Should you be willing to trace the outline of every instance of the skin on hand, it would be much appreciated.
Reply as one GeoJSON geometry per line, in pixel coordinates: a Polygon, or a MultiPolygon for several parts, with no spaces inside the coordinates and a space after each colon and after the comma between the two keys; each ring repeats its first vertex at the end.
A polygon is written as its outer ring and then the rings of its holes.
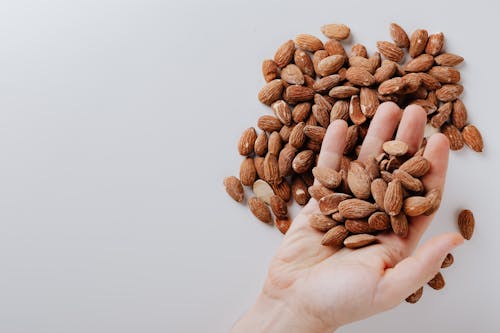
{"type": "MultiPolygon", "coordinates": [[[[380,243],[356,250],[321,246],[322,233],[310,227],[308,220],[310,215],[319,212],[316,200],[311,199],[295,219],[271,263],[262,292],[254,306],[234,326],[232,332],[331,332],[343,325],[366,318],[394,307],[427,282],[439,271],[442,261],[451,250],[463,242],[463,238],[457,233],[443,234],[428,241],[415,251],[418,242],[435,215],[410,218],[408,237],[404,239],[392,234],[384,234],[377,236],[380,243]]],[[[420,146],[427,118],[425,111],[420,106],[410,105],[402,112],[396,104],[389,102],[381,104],[371,123],[359,155],[361,162],[382,151],[382,143],[391,139],[396,131],[396,139],[408,143],[410,153],[415,153],[420,146]]],[[[449,142],[443,134],[434,134],[428,141],[424,154],[431,164],[431,170],[422,178],[426,190],[437,188],[443,190],[448,162],[449,142]]],[[[322,145],[318,165],[338,169],[345,143],[347,124],[338,119],[329,126],[322,145]]]]}

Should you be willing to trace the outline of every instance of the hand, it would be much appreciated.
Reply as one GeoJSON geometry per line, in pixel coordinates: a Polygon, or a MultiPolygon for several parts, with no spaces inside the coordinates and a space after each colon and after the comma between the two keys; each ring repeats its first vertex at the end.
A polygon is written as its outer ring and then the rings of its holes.
{"type": "MultiPolygon", "coordinates": [[[[270,265],[268,275],[261,294],[256,303],[234,327],[232,332],[331,332],[343,325],[366,318],[394,307],[427,282],[437,273],[444,258],[452,249],[463,242],[463,238],[457,233],[444,234],[425,243],[412,255],[420,239],[432,220],[433,216],[420,216],[409,220],[410,227],[408,237],[404,239],[391,233],[378,235],[379,243],[357,250],[332,248],[321,245],[322,233],[309,226],[308,219],[310,215],[319,212],[316,200],[311,199],[295,219],[270,265]]],[[[396,138],[408,143],[410,153],[415,153],[420,146],[427,118],[424,110],[420,106],[410,105],[403,113],[395,103],[383,103],[379,108],[371,124],[361,149],[359,160],[364,161],[370,156],[381,152],[382,143],[391,140],[397,128],[396,138]]],[[[449,150],[449,142],[443,134],[435,134],[428,141],[424,154],[431,164],[431,170],[422,178],[426,189],[443,188],[446,174],[449,150]]],[[[338,120],[329,125],[317,165],[338,169],[345,143],[347,124],[338,120]]]]}

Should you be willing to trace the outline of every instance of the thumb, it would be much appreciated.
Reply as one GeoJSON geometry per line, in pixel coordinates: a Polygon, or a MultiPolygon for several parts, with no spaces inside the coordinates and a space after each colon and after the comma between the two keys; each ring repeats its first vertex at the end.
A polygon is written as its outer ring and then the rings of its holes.
{"type": "Polygon", "coordinates": [[[433,238],[417,249],[416,253],[412,256],[408,257],[400,262],[393,268],[387,269],[379,284],[379,291],[376,296],[375,303],[386,309],[390,309],[398,305],[407,297],[429,281],[437,274],[445,257],[454,248],[463,243],[464,239],[459,233],[448,233],[433,238]]]}

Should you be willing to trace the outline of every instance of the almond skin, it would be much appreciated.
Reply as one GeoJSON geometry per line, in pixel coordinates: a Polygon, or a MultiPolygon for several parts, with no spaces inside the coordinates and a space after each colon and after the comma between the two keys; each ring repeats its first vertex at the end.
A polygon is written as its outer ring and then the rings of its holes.
{"type": "Polygon", "coordinates": [[[326,196],[330,195],[334,193],[333,191],[327,188],[320,184],[316,184],[318,185],[313,185],[308,188],[308,192],[312,198],[316,199],[318,201],[322,198],[326,196]]]}
{"type": "Polygon", "coordinates": [[[304,132],[304,127],[306,126],[304,122],[301,122],[296,125],[295,125],[290,134],[289,140],[289,144],[293,147],[297,149],[301,148],[304,144],[306,138],[304,132]]]}
{"type": "Polygon", "coordinates": [[[278,132],[272,132],[270,136],[269,135],[268,146],[268,152],[278,157],[280,150],[281,152],[282,144],[281,138],[278,132]]]}
{"type": "Polygon", "coordinates": [[[326,37],[338,40],[343,40],[348,38],[350,34],[350,28],[347,26],[343,24],[329,24],[321,26],[321,31],[326,37]]]}
{"type": "Polygon", "coordinates": [[[451,118],[452,124],[460,130],[462,130],[467,124],[468,117],[467,110],[463,102],[459,99],[458,99],[453,102],[453,111],[451,115],[451,118]]]}
{"type": "Polygon", "coordinates": [[[243,132],[238,142],[238,150],[241,156],[247,156],[253,153],[254,151],[254,147],[257,136],[255,129],[252,127],[250,127],[243,132]]]}
{"type": "Polygon", "coordinates": [[[314,67],[311,57],[305,51],[301,49],[296,49],[294,55],[294,62],[296,66],[298,66],[302,73],[309,76],[315,76],[314,67]]]}
{"type": "Polygon", "coordinates": [[[296,104],[292,112],[292,118],[295,123],[298,123],[303,122],[309,117],[311,110],[311,103],[307,102],[303,102],[303,103],[296,104]]]}
{"type": "Polygon", "coordinates": [[[371,182],[371,193],[378,207],[384,209],[384,206],[385,194],[387,190],[387,184],[383,179],[379,178],[377,178],[371,182]]]}
{"type": "Polygon", "coordinates": [[[246,157],[242,162],[240,166],[240,179],[242,184],[246,186],[252,186],[256,179],[257,174],[256,171],[253,158],[249,157],[246,157]]]}
{"type": "Polygon", "coordinates": [[[301,102],[305,102],[309,101],[313,99],[315,93],[313,89],[308,87],[297,85],[291,85],[286,88],[286,90],[284,95],[284,99],[289,103],[292,104],[296,104],[301,102]]]}
{"type": "Polygon", "coordinates": [[[311,150],[304,150],[297,154],[292,162],[292,167],[295,172],[299,174],[303,173],[311,169],[312,166],[314,162],[315,158],[314,152],[311,150]]]}
{"type": "Polygon", "coordinates": [[[395,74],[397,66],[395,62],[388,60],[384,60],[379,68],[375,71],[374,76],[376,83],[381,83],[391,78],[395,74]]]}
{"type": "Polygon", "coordinates": [[[291,187],[287,180],[284,180],[278,184],[272,184],[271,186],[274,193],[280,197],[283,201],[288,202],[290,201],[291,197],[291,187]]]}
{"type": "Polygon", "coordinates": [[[266,204],[270,204],[270,199],[274,192],[271,186],[265,181],[261,179],[259,179],[254,182],[253,187],[253,191],[256,197],[260,199],[266,203],[266,204]]]}
{"type": "Polygon", "coordinates": [[[459,71],[451,67],[441,66],[433,66],[427,73],[437,79],[440,83],[447,84],[454,84],[459,82],[461,78],[460,73],[459,71]]]}
{"type": "Polygon", "coordinates": [[[243,201],[245,196],[243,187],[239,179],[233,176],[230,176],[225,178],[223,182],[225,187],[226,191],[231,198],[238,202],[242,202],[243,201]]]}
{"type": "Polygon", "coordinates": [[[463,139],[465,143],[466,144],[472,149],[477,152],[482,152],[484,147],[483,140],[481,135],[478,129],[473,125],[468,125],[463,128],[462,133],[463,139]]]}
{"type": "Polygon", "coordinates": [[[346,76],[347,80],[351,82],[353,84],[359,86],[369,86],[374,85],[376,81],[374,77],[371,73],[364,69],[359,67],[349,67],[346,72],[346,76]]]}
{"type": "Polygon", "coordinates": [[[451,266],[454,262],[454,258],[452,254],[450,253],[448,253],[442,263],[441,268],[446,268],[451,266]]]}
{"type": "Polygon", "coordinates": [[[463,90],[463,86],[459,84],[448,84],[444,85],[436,91],[436,96],[440,101],[445,102],[453,101],[459,97],[462,94],[463,90]]]}
{"type": "Polygon", "coordinates": [[[341,225],[337,225],[328,231],[323,237],[321,243],[322,245],[327,246],[341,247],[345,239],[349,234],[349,233],[345,227],[341,225]]]}
{"type": "Polygon", "coordinates": [[[438,32],[440,33],[433,34],[429,36],[425,50],[426,53],[429,54],[433,56],[438,55],[442,50],[444,43],[444,35],[442,32],[438,32]]]}
{"type": "Polygon", "coordinates": [[[266,132],[262,131],[257,137],[254,144],[254,151],[257,156],[263,156],[267,153],[268,143],[268,137],[266,132]]]}
{"type": "Polygon", "coordinates": [[[291,125],[292,119],[292,113],[290,107],[286,102],[282,100],[278,100],[271,105],[271,108],[274,114],[279,121],[284,125],[291,125]]]}
{"type": "Polygon", "coordinates": [[[360,100],[358,95],[351,96],[351,97],[349,105],[349,117],[354,124],[356,125],[360,125],[366,122],[367,118],[366,117],[363,113],[361,109],[360,100]]]}
{"type": "Polygon", "coordinates": [[[272,195],[270,198],[270,207],[275,216],[280,219],[286,219],[288,214],[287,206],[285,201],[283,199],[276,195],[272,195]]]}
{"type": "Polygon", "coordinates": [[[430,215],[434,213],[439,208],[441,201],[441,190],[438,188],[434,188],[426,193],[426,199],[427,197],[431,204],[431,206],[424,214],[426,215],[430,215]]]}
{"type": "Polygon", "coordinates": [[[418,193],[423,191],[424,189],[423,183],[417,178],[414,177],[405,171],[397,169],[398,170],[394,170],[393,174],[394,178],[400,180],[403,187],[408,190],[413,192],[417,192],[418,193]]]}
{"type": "Polygon", "coordinates": [[[330,122],[332,122],[338,119],[344,120],[347,121],[349,117],[349,102],[344,100],[339,100],[334,103],[334,104],[331,110],[330,115],[330,122]]]}
{"type": "Polygon", "coordinates": [[[287,145],[280,151],[278,159],[278,168],[280,177],[285,177],[290,175],[292,170],[292,162],[294,158],[296,153],[296,149],[291,146],[287,145]]]}
{"type": "Polygon", "coordinates": [[[379,105],[379,101],[378,99],[376,90],[365,87],[363,87],[360,91],[360,96],[359,94],[361,111],[367,118],[373,118],[377,110],[379,105]]]}
{"type": "Polygon", "coordinates": [[[313,89],[317,92],[321,93],[325,93],[331,89],[336,86],[341,82],[341,77],[337,74],[332,74],[334,75],[329,75],[322,78],[314,82],[313,89]]]}
{"type": "Polygon", "coordinates": [[[432,288],[436,290],[440,290],[444,288],[445,286],[445,282],[444,278],[440,272],[438,272],[428,283],[428,285],[432,288]]]}
{"type": "Polygon", "coordinates": [[[401,156],[405,155],[408,151],[408,146],[405,142],[397,140],[393,140],[391,141],[387,141],[383,143],[382,147],[384,151],[385,152],[390,155],[397,156],[401,156]]]}
{"type": "Polygon", "coordinates": [[[386,213],[382,212],[375,212],[369,217],[368,221],[368,225],[374,230],[387,230],[390,226],[390,218],[386,213]]]}
{"type": "Polygon", "coordinates": [[[401,61],[404,57],[404,51],[395,44],[390,42],[384,41],[380,41],[378,42],[377,43],[377,47],[380,53],[387,59],[393,61],[397,63],[401,61]]]}
{"type": "Polygon", "coordinates": [[[413,304],[417,303],[419,301],[423,294],[423,287],[420,287],[420,288],[405,299],[407,303],[413,304]]]}
{"type": "Polygon", "coordinates": [[[289,64],[281,70],[281,79],[290,84],[295,84],[300,85],[304,84],[304,76],[301,70],[297,65],[293,64],[289,64]]]}
{"type": "Polygon", "coordinates": [[[331,229],[336,226],[338,222],[327,216],[320,214],[314,214],[310,216],[309,220],[309,224],[314,228],[320,231],[325,232],[331,229]]]}
{"type": "Polygon", "coordinates": [[[351,162],[348,172],[347,177],[348,184],[351,191],[357,198],[362,199],[369,199],[371,192],[371,181],[370,177],[362,164],[356,161],[351,162]]]}
{"type": "Polygon", "coordinates": [[[341,193],[334,193],[329,195],[328,195],[321,198],[318,203],[321,213],[325,215],[329,215],[338,211],[339,202],[340,203],[344,200],[351,198],[351,196],[347,194],[341,193]]]}
{"type": "Polygon", "coordinates": [[[449,102],[442,104],[438,109],[436,114],[431,117],[430,123],[433,127],[438,128],[439,128],[448,120],[450,116],[452,111],[452,107],[453,107],[451,102],[449,102]]]}
{"type": "Polygon", "coordinates": [[[391,216],[395,216],[399,214],[403,205],[403,191],[402,186],[400,181],[394,178],[388,185],[384,200],[384,207],[386,212],[391,216]]]}
{"type": "Polygon", "coordinates": [[[451,67],[456,66],[463,62],[464,58],[460,56],[454,54],[448,53],[444,53],[435,57],[435,61],[438,65],[445,66],[449,66],[451,67]]]}
{"type": "Polygon", "coordinates": [[[268,224],[272,222],[272,216],[270,210],[264,201],[256,197],[253,197],[248,200],[248,203],[250,210],[254,216],[262,222],[267,223],[269,223],[268,224]]]}
{"type": "Polygon", "coordinates": [[[320,126],[316,126],[306,125],[303,130],[304,134],[312,141],[321,143],[326,133],[326,129],[325,128],[320,126]]]}
{"type": "Polygon", "coordinates": [[[274,116],[270,115],[264,115],[258,118],[257,125],[261,130],[271,133],[275,131],[280,131],[280,130],[283,125],[279,120],[279,119],[274,116]]]}
{"type": "Polygon", "coordinates": [[[291,224],[291,219],[288,217],[286,217],[282,219],[281,218],[277,218],[275,221],[275,224],[282,234],[286,234],[291,224]]]}
{"type": "Polygon", "coordinates": [[[300,48],[306,51],[313,52],[323,49],[323,44],[320,39],[312,35],[308,34],[300,34],[296,36],[295,40],[295,44],[300,48]]]}
{"type": "Polygon", "coordinates": [[[363,218],[367,217],[373,213],[377,208],[375,205],[363,200],[357,199],[348,199],[339,203],[338,207],[340,214],[344,217],[348,219],[356,219],[363,218]]]}
{"type": "Polygon", "coordinates": [[[316,104],[312,106],[312,112],[318,124],[325,128],[327,128],[330,122],[330,116],[329,111],[331,110],[323,106],[316,104]]]}
{"type": "Polygon", "coordinates": [[[429,199],[425,197],[419,196],[413,196],[405,199],[403,205],[403,210],[406,215],[410,217],[420,216],[430,209],[432,205],[429,199]]]}
{"type": "Polygon", "coordinates": [[[407,237],[409,228],[407,218],[405,214],[404,213],[400,213],[400,214],[394,216],[390,216],[390,220],[392,229],[394,233],[400,237],[405,238],[407,237]]]}
{"type": "Polygon", "coordinates": [[[298,204],[302,206],[306,204],[309,201],[310,197],[307,186],[304,182],[300,177],[294,177],[292,181],[292,195],[294,199],[298,204]]]}
{"type": "Polygon", "coordinates": [[[364,234],[374,232],[374,231],[369,225],[366,219],[347,219],[344,224],[347,230],[353,234],[364,234]]]}
{"type": "Polygon", "coordinates": [[[345,57],[340,55],[333,55],[325,58],[321,60],[318,64],[318,68],[317,70],[319,75],[326,76],[331,75],[337,73],[338,71],[343,65],[345,61],[345,57]]]}
{"type": "Polygon", "coordinates": [[[421,72],[429,70],[432,66],[434,62],[434,57],[428,54],[421,54],[421,55],[409,61],[404,67],[405,71],[410,72],[421,72]]]}
{"type": "Polygon", "coordinates": [[[332,88],[329,92],[329,96],[335,98],[341,99],[350,97],[359,93],[359,88],[355,87],[347,86],[339,86],[332,88]]]}
{"type": "Polygon", "coordinates": [[[293,41],[292,40],[288,40],[279,47],[274,56],[274,60],[277,65],[281,68],[282,68],[289,64],[293,58],[293,57],[295,50],[295,46],[293,41]]]}
{"type": "Polygon", "coordinates": [[[357,235],[353,235],[346,238],[343,243],[345,247],[349,248],[354,249],[366,246],[367,245],[375,243],[377,241],[377,237],[369,234],[359,234],[357,235]]]}
{"type": "Polygon", "coordinates": [[[391,23],[389,30],[390,31],[390,35],[396,45],[401,48],[407,48],[410,46],[410,42],[409,38],[407,34],[402,27],[395,23],[391,23]]]}
{"type": "Polygon", "coordinates": [[[472,211],[466,209],[461,211],[458,217],[458,224],[460,232],[465,239],[470,240],[472,237],[474,231],[475,225],[475,220],[472,211]]]}
{"type": "Polygon", "coordinates": [[[340,184],[342,180],[340,173],[335,170],[335,169],[323,167],[315,167],[311,170],[315,178],[324,186],[330,189],[334,189],[338,187],[340,184]]]}
{"type": "Polygon", "coordinates": [[[367,51],[366,47],[364,45],[357,43],[358,44],[354,44],[351,48],[351,57],[354,56],[359,56],[364,58],[368,58],[367,51]]]}
{"type": "Polygon", "coordinates": [[[414,58],[423,53],[425,49],[427,43],[428,37],[428,32],[423,29],[419,29],[415,31],[411,34],[410,41],[409,53],[412,58],[414,58]]]}
{"type": "Polygon", "coordinates": [[[450,124],[446,124],[441,128],[441,132],[448,138],[450,145],[450,149],[455,151],[460,150],[463,148],[464,144],[464,140],[461,133],[454,125],[450,124]]]}
{"type": "Polygon", "coordinates": [[[258,98],[261,103],[268,105],[270,105],[277,100],[280,99],[283,91],[283,85],[281,80],[279,79],[275,79],[271,81],[270,81],[262,88],[261,89],[258,94],[258,98]]]}
{"type": "Polygon", "coordinates": [[[414,156],[403,163],[398,169],[404,171],[414,177],[420,177],[424,175],[428,172],[430,168],[430,164],[428,160],[421,156],[414,156]]]}
{"type": "Polygon", "coordinates": [[[273,60],[267,59],[263,61],[262,66],[262,73],[264,78],[266,82],[269,82],[277,78],[278,78],[278,66],[273,60]]]}
{"type": "Polygon", "coordinates": [[[380,84],[378,88],[378,92],[382,95],[394,94],[399,92],[403,90],[406,86],[406,84],[404,80],[400,77],[396,77],[385,81],[380,84]]]}

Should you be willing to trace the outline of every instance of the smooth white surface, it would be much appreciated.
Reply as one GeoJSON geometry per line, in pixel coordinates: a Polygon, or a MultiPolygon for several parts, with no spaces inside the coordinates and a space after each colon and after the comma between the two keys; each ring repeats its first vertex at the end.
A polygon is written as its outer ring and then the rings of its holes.
{"type": "Polygon", "coordinates": [[[466,150],[453,154],[443,206],[426,237],[455,229],[455,216],[460,206],[473,209],[478,223],[474,239],[455,252],[456,264],[444,272],[448,287],[439,293],[427,288],[420,303],[413,306],[404,304],[385,314],[342,328],[340,332],[492,332],[500,330],[500,291],[498,199],[499,141],[498,81],[500,68],[496,63],[500,48],[495,36],[500,29],[497,2],[416,1],[244,1],[158,1],[147,0],[0,1],[0,332],[18,333],[99,332],[224,332],[249,307],[260,289],[268,263],[282,237],[277,230],[254,221],[247,209],[229,200],[221,184],[224,176],[237,173],[240,159],[234,147],[242,129],[255,124],[257,117],[270,111],[258,103],[255,95],[262,84],[260,65],[284,41],[304,32],[320,35],[319,26],[331,22],[344,22],[352,28],[354,41],[366,44],[372,52],[376,41],[389,39],[387,25],[395,20],[409,31],[423,26],[433,32],[445,31],[447,49],[465,56],[466,65],[461,68],[466,91],[464,97],[472,121],[482,130],[487,148],[482,156],[466,150]]]}

